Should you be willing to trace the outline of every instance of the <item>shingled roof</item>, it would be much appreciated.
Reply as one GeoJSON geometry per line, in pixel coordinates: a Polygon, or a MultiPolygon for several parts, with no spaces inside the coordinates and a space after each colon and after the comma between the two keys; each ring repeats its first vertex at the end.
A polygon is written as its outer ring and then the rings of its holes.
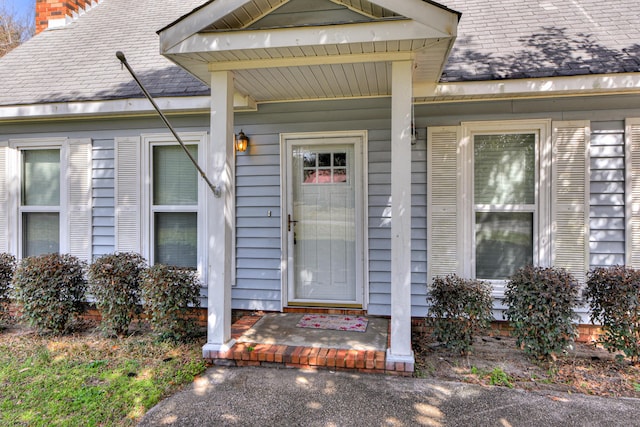
{"type": "MultiPolygon", "coordinates": [[[[604,2],[600,0],[490,0],[441,0],[442,4],[462,13],[456,44],[440,81],[453,82],[631,72],[640,72],[640,3],[636,0],[619,0],[604,2]]],[[[157,31],[207,1],[203,0],[162,1],[158,0],[103,0],[99,5],[64,28],[45,31],[0,60],[0,105],[19,105],[56,102],[140,97],[140,91],[115,57],[116,50],[124,51],[153,96],[204,95],[210,93],[207,86],[159,54],[157,31]]]]}
{"type": "Polygon", "coordinates": [[[209,87],[159,54],[159,43],[157,30],[200,5],[204,0],[161,1],[157,0],[103,0],[95,7],[70,24],[62,28],[44,31],[0,59],[0,81],[2,85],[0,92],[0,105],[14,105],[82,100],[100,100],[120,98],[141,97],[140,90],[114,55],[117,50],[123,51],[153,95],[158,96],[200,95],[209,93],[209,87]]]}
{"type": "Polygon", "coordinates": [[[444,83],[476,80],[520,79],[527,78],[632,72],[640,72],[640,1],[636,0],[490,0],[444,0],[446,5],[463,13],[459,28],[457,40],[441,79],[444,83]]]}

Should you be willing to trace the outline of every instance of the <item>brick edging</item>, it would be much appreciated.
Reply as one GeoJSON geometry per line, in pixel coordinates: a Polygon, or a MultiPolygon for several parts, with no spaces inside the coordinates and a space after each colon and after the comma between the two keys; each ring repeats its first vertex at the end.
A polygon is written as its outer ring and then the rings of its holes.
{"type": "MultiPolygon", "coordinates": [[[[206,360],[215,365],[232,366],[256,366],[290,368],[327,369],[331,370],[411,376],[415,366],[410,363],[386,363],[386,351],[372,350],[351,350],[343,349],[263,344],[257,343],[236,343],[232,348],[224,352],[209,351],[202,355],[206,360]]],[[[232,338],[237,339],[260,319],[262,315],[244,316],[232,325],[232,338]]]]}

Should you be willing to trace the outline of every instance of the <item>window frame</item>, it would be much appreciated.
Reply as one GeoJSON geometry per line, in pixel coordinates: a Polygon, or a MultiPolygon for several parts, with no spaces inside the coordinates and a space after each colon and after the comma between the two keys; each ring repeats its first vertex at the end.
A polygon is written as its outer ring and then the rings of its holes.
{"type": "Polygon", "coordinates": [[[25,139],[13,140],[9,141],[8,166],[8,177],[9,187],[9,222],[11,226],[9,232],[9,251],[16,255],[18,259],[22,259],[24,247],[23,236],[23,213],[59,213],[59,248],[58,253],[69,253],[70,247],[68,224],[69,207],[68,202],[68,180],[66,176],[69,165],[69,150],[68,146],[69,142],[68,138],[49,138],[45,139],[25,139]],[[58,206],[22,206],[23,156],[23,151],[48,150],[60,150],[60,197],[58,206]]]}
{"type": "MultiPolygon", "coordinates": [[[[460,170],[462,174],[460,197],[462,205],[463,221],[462,234],[463,244],[462,271],[465,277],[476,278],[476,213],[481,212],[531,212],[533,216],[533,265],[546,266],[551,265],[551,185],[552,159],[551,120],[527,120],[476,122],[463,122],[460,152],[460,170]],[[536,138],[535,147],[535,204],[499,204],[493,205],[475,204],[475,173],[474,144],[476,135],[498,135],[500,134],[534,134],[536,138]]],[[[506,280],[500,279],[482,279],[494,284],[494,292],[500,294],[506,280]]]]}
{"type": "MultiPolygon", "coordinates": [[[[144,179],[142,187],[142,201],[143,209],[141,233],[142,237],[141,248],[142,255],[149,261],[150,265],[155,264],[155,214],[165,212],[192,212],[197,214],[197,254],[196,265],[200,277],[205,277],[206,271],[206,253],[205,249],[206,239],[202,237],[206,236],[206,187],[198,174],[197,179],[198,188],[197,192],[198,202],[194,205],[154,205],[153,198],[153,148],[157,146],[179,146],[179,144],[171,134],[144,134],[142,138],[143,147],[142,154],[142,175],[144,179]]],[[[206,164],[206,132],[191,132],[179,134],[185,145],[196,145],[198,153],[197,160],[200,165],[206,164]]]]}

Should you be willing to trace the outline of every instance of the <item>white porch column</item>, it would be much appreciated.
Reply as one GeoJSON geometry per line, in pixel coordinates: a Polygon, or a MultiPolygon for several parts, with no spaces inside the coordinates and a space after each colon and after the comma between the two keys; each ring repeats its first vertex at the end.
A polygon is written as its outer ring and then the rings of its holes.
{"type": "Polygon", "coordinates": [[[414,357],[411,347],[411,136],[412,104],[412,61],[398,61],[392,63],[392,116],[391,131],[392,135],[391,182],[391,198],[392,210],[391,233],[392,237],[391,248],[391,336],[390,347],[387,352],[387,362],[395,362],[414,363],[414,357]]]}
{"type": "Polygon", "coordinates": [[[203,357],[208,357],[211,352],[220,352],[228,350],[235,342],[231,338],[231,302],[233,233],[235,204],[234,193],[233,101],[233,74],[227,71],[211,72],[211,99],[210,140],[208,146],[208,175],[212,183],[220,188],[221,193],[218,197],[211,191],[207,191],[206,205],[207,225],[207,237],[208,310],[207,343],[203,348],[203,357]]]}

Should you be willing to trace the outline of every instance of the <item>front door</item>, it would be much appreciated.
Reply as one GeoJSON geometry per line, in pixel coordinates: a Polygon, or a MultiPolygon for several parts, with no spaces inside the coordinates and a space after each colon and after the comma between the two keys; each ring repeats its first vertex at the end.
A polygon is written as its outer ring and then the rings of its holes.
{"type": "Polygon", "coordinates": [[[362,279],[363,259],[362,229],[363,225],[362,180],[362,136],[286,138],[287,156],[287,208],[284,220],[288,258],[288,305],[344,307],[362,307],[363,301],[362,279]]]}

